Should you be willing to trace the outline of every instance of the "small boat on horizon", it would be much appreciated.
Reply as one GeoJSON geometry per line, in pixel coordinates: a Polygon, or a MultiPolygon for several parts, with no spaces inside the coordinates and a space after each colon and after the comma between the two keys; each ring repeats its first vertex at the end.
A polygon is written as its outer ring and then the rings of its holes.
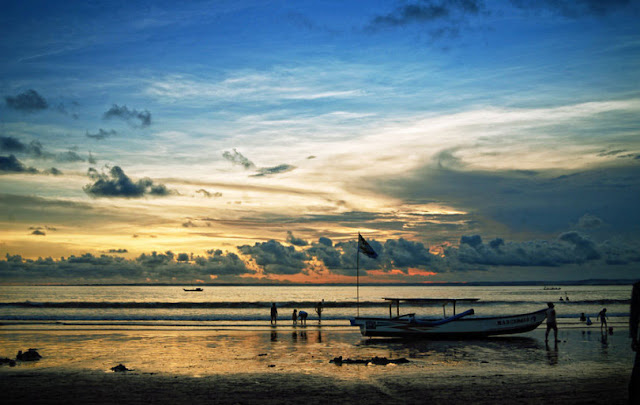
{"type": "Polygon", "coordinates": [[[203,288],[198,287],[196,288],[191,289],[183,288],[184,291],[191,292],[199,292],[203,291],[203,288]]]}
{"type": "Polygon", "coordinates": [[[546,317],[546,309],[524,314],[487,317],[472,317],[474,310],[470,309],[456,315],[455,310],[456,302],[476,302],[478,298],[456,299],[402,298],[382,298],[390,302],[389,309],[389,318],[375,317],[356,317],[350,319],[351,326],[359,326],[362,336],[375,337],[391,337],[434,338],[475,338],[528,332],[538,327],[546,317]],[[400,301],[417,304],[431,303],[443,305],[444,319],[430,319],[416,318],[414,313],[400,315],[399,305],[400,301]],[[453,316],[447,317],[445,308],[447,304],[453,304],[453,316]],[[394,303],[396,307],[396,316],[391,316],[394,303]]]}

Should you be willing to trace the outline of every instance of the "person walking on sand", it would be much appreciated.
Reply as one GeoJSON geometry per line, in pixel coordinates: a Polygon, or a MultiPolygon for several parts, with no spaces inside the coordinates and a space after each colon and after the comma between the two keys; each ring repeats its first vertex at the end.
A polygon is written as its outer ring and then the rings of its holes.
{"type": "Polygon", "coordinates": [[[546,327],[547,325],[545,336],[545,342],[548,342],[548,336],[551,329],[554,329],[554,334],[555,342],[558,342],[557,336],[558,328],[557,330],[556,313],[553,303],[549,302],[548,304],[548,308],[546,312],[546,327]]]}
{"type": "Polygon", "coordinates": [[[607,319],[606,312],[606,308],[604,308],[598,313],[597,318],[597,319],[600,318],[601,324],[601,330],[603,327],[606,331],[607,325],[607,319]]]}
{"type": "Polygon", "coordinates": [[[294,326],[297,325],[297,317],[298,319],[297,309],[294,309],[292,313],[292,321],[294,326]]]}
{"type": "Polygon", "coordinates": [[[271,324],[277,324],[277,310],[276,303],[272,303],[271,310],[271,324]]]}
{"type": "Polygon", "coordinates": [[[315,310],[315,311],[318,315],[318,319],[320,323],[321,321],[322,316],[324,299],[322,299],[322,301],[317,304],[315,310]]]}
{"type": "Polygon", "coordinates": [[[298,316],[300,320],[300,324],[304,326],[306,326],[306,319],[307,321],[308,314],[306,311],[302,310],[301,309],[298,313],[298,316]]]}
{"type": "Polygon", "coordinates": [[[631,347],[635,354],[635,359],[630,381],[629,384],[629,405],[640,403],[640,342],[638,334],[640,319],[640,281],[633,284],[630,308],[629,324],[630,336],[632,340],[631,347]]]}

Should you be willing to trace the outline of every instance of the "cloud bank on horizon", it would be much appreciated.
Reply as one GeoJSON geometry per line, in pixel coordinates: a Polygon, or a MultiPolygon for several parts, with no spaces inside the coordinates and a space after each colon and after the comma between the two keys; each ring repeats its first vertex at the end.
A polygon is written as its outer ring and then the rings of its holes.
{"type": "Polygon", "coordinates": [[[132,2],[117,8],[106,2],[68,2],[45,13],[37,0],[8,5],[0,20],[5,28],[0,65],[0,208],[0,282],[186,282],[205,281],[350,282],[353,276],[355,236],[359,230],[380,252],[379,260],[362,262],[367,281],[387,282],[552,280],[637,277],[640,215],[636,207],[640,189],[640,28],[640,2],[632,0],[606,2],[550,0],[533,3],[514,0],[501,2],[416,0],[391,2],[317,3],[192,2],[188,4],[132,2]]]}

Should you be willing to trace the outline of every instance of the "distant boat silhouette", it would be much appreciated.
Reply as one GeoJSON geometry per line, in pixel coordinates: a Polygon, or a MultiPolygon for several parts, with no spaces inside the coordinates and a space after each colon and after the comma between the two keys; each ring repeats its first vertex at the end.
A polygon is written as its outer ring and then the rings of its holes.
{"type": "Polygon", "coordinates": [[[184,291],[193,292],[199,292],[203,291],[203,288],[197,287],[198,288],[190,289],[183,288],[184,291]]]}

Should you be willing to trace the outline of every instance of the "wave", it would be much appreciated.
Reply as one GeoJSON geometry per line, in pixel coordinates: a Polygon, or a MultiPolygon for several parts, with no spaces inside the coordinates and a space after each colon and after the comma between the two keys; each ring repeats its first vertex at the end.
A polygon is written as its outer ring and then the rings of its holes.
{"type": "MultiPolygon", "coordinates": [[[[138,308],[163,309],[267,309],[271,306],[271,302],[111,302],[97,301],[91,302],[81,301],[59,302],[42,302],[25,301],[21,302],[10,302],[0,303],[0,308],[6,307],[29,308],[75,308],[79,309],[86,308],[111,308],[134,309],[138,308]]],[[[388,308],[390,303],[382,301],[366,301],[362,302],[350,301],[343,301],[339,302],[325,302],[324,308],[356,308],[359,304],[360,308],[388,308]]],[[[524,301],[494,300],[496,301],[478,301],[464,306],[484,307],[501,305],[533,305],[537,304],[544,305],[545,301],[532,300],[524,301]]],[[[601,300],[586,300],[566,301],[557,305],[603,305],[630,304],[630,299],[603,299],[601,300]]],[[[307,301],[278,302],[278,308],[313,308],[317,305],[317,301],[313,302],[307,301]]],[[[439,304],[412,304],[401,305],[405,307],[435,307],[439,304]]]]}

